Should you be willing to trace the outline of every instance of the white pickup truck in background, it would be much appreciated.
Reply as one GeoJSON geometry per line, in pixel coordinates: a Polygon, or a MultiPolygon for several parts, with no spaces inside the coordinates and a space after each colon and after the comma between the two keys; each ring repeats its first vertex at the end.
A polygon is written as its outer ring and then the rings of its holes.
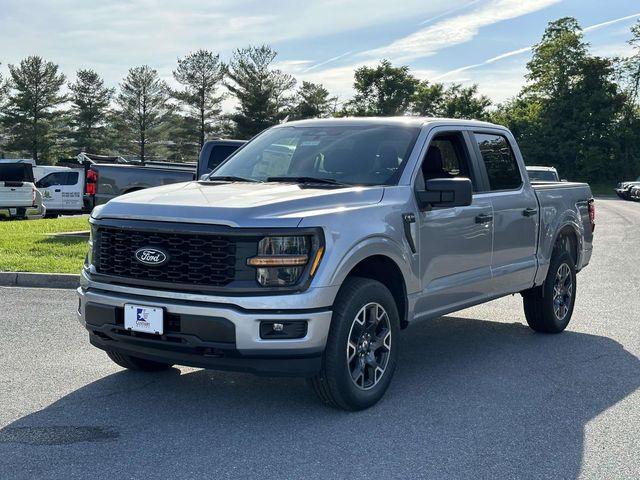
{"type": "Polygon", "coordinates": [[[11,218],[42,218],[46,212],[46,207],[43,205],[42,196],[34,184],[33,167],[30,163],[0,163],[0,217],[11,218]]]}
{"type": "Polygon", "coordinates": [[[61,166],[37,166],[33,168],[35,180],[35,185],[42,194],[43,199],[47,212],[47,217],[55,217],[59,215],[70,215],[81,214],[83,211],[83,201],[85,182],[84,168],[73,168],[61,166]]]}

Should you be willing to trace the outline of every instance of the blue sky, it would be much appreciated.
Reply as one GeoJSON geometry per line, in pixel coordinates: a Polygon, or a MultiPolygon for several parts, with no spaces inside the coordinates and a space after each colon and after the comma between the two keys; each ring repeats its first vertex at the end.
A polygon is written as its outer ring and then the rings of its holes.
{"type": "Polygon", "coordinates": [[[624,55],[628,53],[629,27],[640,18],[640,2],[633,0],[408,0],[391,2],[387,0],[222,0],[212,1],[194,0],[168,1],[137,0],[100,2],[95,0],[60,0],[54,1],[0,0],[0,71],[6,76],[7,64],[16,63],[26,55],[37,54],[58,63],[71,80],[78,68],[95,68],[110,85],[116,86],[130,66],[149,64],[169,81],[177,58],[192,50],[204,48],[219,52],[224,60],[229,57],[233,49],[251,44],[268,43],[278,51],[278,66],[298,79],[323,83],[343,101],[350,96],[354,67],[376,64],[380,58],[389,58],[394,64],[409,64],[419,78],[446,82],[477,83],[481,91],[498,103],[517,93],[524,82],[525,65],[530,57],[527,47],[539,40],[547,23],[562,16],[574,16],[586,30],[585,35],[594,53],[601,55],[624,55]]]}

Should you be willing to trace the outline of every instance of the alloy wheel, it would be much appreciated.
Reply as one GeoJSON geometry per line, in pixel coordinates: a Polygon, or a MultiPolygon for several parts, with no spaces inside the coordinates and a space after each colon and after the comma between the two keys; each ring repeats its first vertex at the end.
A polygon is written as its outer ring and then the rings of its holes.
{"type": "Polygon", "coordinates": [[[573,283],[570,268],[566,263],[562,263],[557,270],[554,284],[553,297],[553,307],[556,318],[561,321],[565,319],[569,311],[573,297],[573,283]]]}
{"type": "Polygon", "coordinates": [[[365,305],[360,309],[353,321],[349,334],[346,354],[348,367],[352,381],[359,389],[368,390],[377,385],[383,376],[387,367],[391,350],[391,332],[389,314],[379,303],[373,302],[365,305]]]}

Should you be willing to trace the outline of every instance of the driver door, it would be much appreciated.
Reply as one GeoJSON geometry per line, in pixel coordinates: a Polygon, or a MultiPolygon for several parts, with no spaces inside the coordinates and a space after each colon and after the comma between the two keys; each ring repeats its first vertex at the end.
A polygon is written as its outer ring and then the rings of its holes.
{"type": "Polygon", "coordinates": [[[479,195],[481,177],[472,156],[469,137],[464,131],[436,131],[428,144],[416,182],[417,189],[428,179],[437,178],[466,177],[471,179],[473,186],[473,200],[470,206],[436,208],[420,211],[416,214],[422,294],[416,305],[416,317],[435,317],[480,301],[491,292],[491,272],[493,229],[493,208],[490,200],[479,195]]]}
{"type": "Polygon", "coordinates": [[[59,210],[63,207],[62,197],[63,199],[62,190],[64,181],[66,178],[66,172],[55,172],[47,175],[34,184],[41,192],[43,198],[43,202],[49,212],[59,210]]]}

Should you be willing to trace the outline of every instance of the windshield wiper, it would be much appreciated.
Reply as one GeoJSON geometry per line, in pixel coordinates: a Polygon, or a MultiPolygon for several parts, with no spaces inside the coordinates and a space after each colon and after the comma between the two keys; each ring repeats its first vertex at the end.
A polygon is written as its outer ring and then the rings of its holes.
{"type": "Polygon", "coordinates": [[[208,178],[207,176],[207,181],[218,181],[239,182],[247,182],[256,183],[259,181],[254,179],[237,176],[209,176],[208,178]]]}
{"type": "Polygon", "coordinates": [[[304,176],[273,176],[271,177],[267,177],[265,181],[268,182],[292,182],[296,183],[309,184],[313,183],[343,186],[351,186],[351,184],[346,183],[333,179],[329,178],[325,178],[304,176]]]}

